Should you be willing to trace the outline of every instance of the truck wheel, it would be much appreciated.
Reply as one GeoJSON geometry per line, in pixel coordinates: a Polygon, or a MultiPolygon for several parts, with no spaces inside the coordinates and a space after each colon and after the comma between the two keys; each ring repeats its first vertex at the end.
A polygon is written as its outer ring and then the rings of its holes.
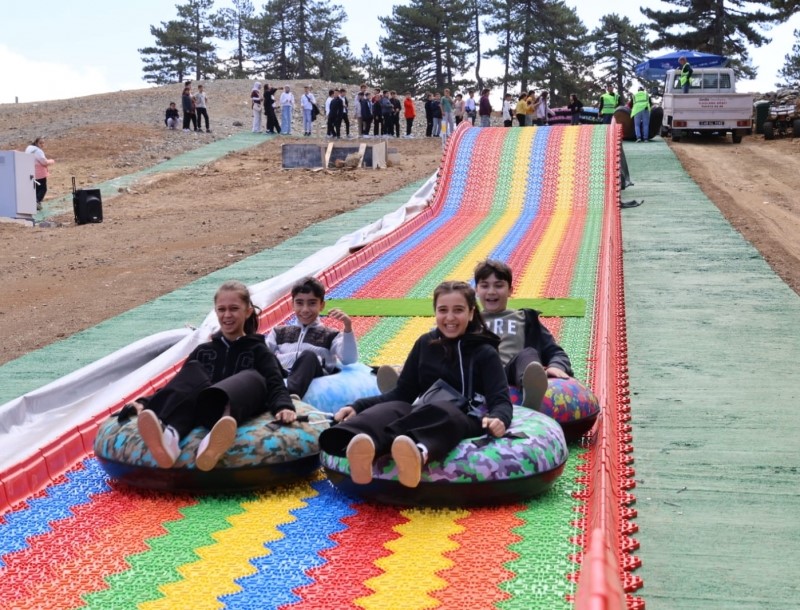
{"type": "Polygon", "coordinates": [[[763,131],[765,140],[773,140],[775,136],[773,123],[770,121],[768,121],[763,124],[763,131]]]}
{"type": "Polygon", "coordinates": [[[742,142],[743,137],[741,132],[735,130],[735,131],[732,132],[732,139],[733,143],[738,144],[742,142]]]}
{"type": "Polygon", "coordinates": [[[671,136],[672,141],[675,142],[680,142],[683,132],[679,130],[675,130],[673,129],[671,136]]]}
{"type": "MultiPolygon", "coordinates": [[[[662,138],[666,138],[669,134],[669,130],[667,127],[661,126],[660,131],[660,135],[662,138]]],[[[800,132],[798,132],[798,136],[800,136],[800,132]]]]}
{"type": "Polygon", "coordinates": [[[793,138],[800,138],[800,119],[795,119],[793,122],[792,128],[792,132],[793,138]]]}

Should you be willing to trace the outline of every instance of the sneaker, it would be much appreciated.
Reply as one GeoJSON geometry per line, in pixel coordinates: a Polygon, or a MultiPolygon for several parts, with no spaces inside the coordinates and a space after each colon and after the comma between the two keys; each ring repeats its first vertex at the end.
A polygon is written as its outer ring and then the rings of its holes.
{"type": "Polygon", "coordinates": [[[376,374],[378,387],[381,393],[384,394],[390,391],[396,387],[399,376],[399,369],[390,365],[381,365],[376,374]]]}
{"type": "Polygon", "coordinates": [[[145,409],[138,415],[137,422],[138,431],[143,441],[148,448],[159,467],[164,468],[172,468],[180,453],[178,434],[171,426],[164,427],[162,423],[153,411],[145,409]]]}
{"type": "Polygon", "coordinates": [[[210,133],[213,131],[209,129],[204,130],[207,132],[205,133],[210,133]]]}
{"type": "Polygon", "coordinates": [[[301,397],[299,395],[295,394],[290,394],[290,398],[294,401],[301,401],[301,397]]]}
{"type": "Polygon", "coordinates": [[[542,365],[537,362],[532,362],[525,369],[522,380],[522,387],[523,391],[522,406],[532,409],[537,410],[541,407],[541,402],[548,388],[547,375],[542,365]]]}
{"type": "Polygon", "coordinates": [[[183,132],[188,132],[191,130],[187,129],[183,129],[183,132]]]}
{"type": "Polygon", "coordinates": [[[375,456],[375,446],[371,437],[366,434],[362,433],[354,436],[348,444],[346,451],[346,455],[349,464],[351,480],[356,484],[363,485],[371,483],[373,478],[372,467],[375,456]]]}
{"type": "Polygon", "coordinates": [[[403,485],[410,488],[415,488],[419,485],[423,463],[423,457],[419,448],[413,440],[407,436],[402,435],[396,437],[393,442],[391,449],[391,454],[397,466],[398,476],[399,482],[403,485]]]}
{"type": "Polygon", "coordinates": [[[635,142],[639,143],[642,142],[642,139],[640,138],[635,140],[637,141],[635,142]]]}
{"type": "Polygon", "coordinates": [[[209,471],[214,468],[223,454],[227,452],[233,444],[235,440],[238,427],[236,420],[230,416],[223,416],[216,423],[209,433],[203,438],[198,447],[195,462],[197,469],[204,471],[209,471]]]}

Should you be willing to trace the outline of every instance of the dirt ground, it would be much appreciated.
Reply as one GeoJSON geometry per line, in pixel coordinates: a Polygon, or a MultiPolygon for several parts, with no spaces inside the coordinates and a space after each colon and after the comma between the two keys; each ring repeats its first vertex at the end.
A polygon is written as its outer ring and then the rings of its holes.
{"type": "MultiPolygon", "coordinates": [[[[286,139],[270,139],[253,149],[229,155],[204,167],[149,178],[116,197],[103,201],[104,223],[76,227],[68,213],[52,217],[53,226],[33,228],[0,222],[0,271],[3,283],[0,299],[1,364],[144,303],[240,259],[280,243],[314,223],[359,206],[436,172],[442,154],[438,139],[391,140],[402,162],[385,170],[281,171],[280,146],[286,139]]],[[[153,105],[166,107],[164,91],[157,88],[41,104],[0,105],[0,149],[22,149],[35,135],[45,134],[44,151],[57,161],[49,182],[48,199],[69,194],[72,175],[85,187],[150,166],[170,156],[249,127],[249,112],[241,100],[241,90],[247,91],[247,83],[232,81],[211,87],[213,134],[167,132],[152,110],[153,105]],[[58,123],[42,131],[42,117],[57,111],[58,123]],[[107,109],[122,106],[123,120],[107,109]]],[[[721,141],[684,140],[672,147],[692,176],[738,230],[760,250],[774,269],[795,291],[800,292],[800,218],[797,194],[800,190],[800,139],[765,142],[761,136],[752,136],[739,145],[721,141]]]]}

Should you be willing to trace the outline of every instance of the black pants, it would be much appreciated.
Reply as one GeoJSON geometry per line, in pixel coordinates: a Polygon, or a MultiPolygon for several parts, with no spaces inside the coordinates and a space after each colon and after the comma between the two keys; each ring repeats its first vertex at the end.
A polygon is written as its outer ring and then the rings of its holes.
{"type": "Polygon", "coordinates": [[[290,394],[294,394],[302,398],[306,393],[313,379],[328,374],[320,364],[319,360],[313,352],[307,351],[303,351],[298,357],[293,364],[290,372],[284,371],[287,382],[287,388],[290,394]]]}
{"type": "Polygon", "coordinates": [[[184,111],[183,116],[183,129],[190,129],[190,123],[193,127],[193,129],[197,129],[197,117],[195,112],[191,111],[184,111]]]}
{"type": "Polygon", "coordinates": [[[35,195],[37,204],[41,204],[46,194],[47,190],[47,178],[40,178],[36,180],[35,195]]]}
{"type": "Polygon", "coordinates": [[[265,115],[267,119],[266,131],[270,133],[279,133],[281,130],[279,122],[273,107],[269,106],[265,108],[265,115]]]}
{"type": "Polygon", "coordinates": [[[456,115],[455,118],[455,125],[458,126],[463,120],[463,116],[460,116],[456,115]]]}
{"type": "Polygon", "coordinates": [[[511,119],[507,119],[509,120],[504,120],[504,127],[512,127],[513,123],[513,120],[511,119]]]}
{"type": "Polygon", "coordinates": [[[426,137],[432,137],[433,125],[433,118],[432,116],[430,117],[426,117],[426,137]]]}
{"type": "Polygon", "coordinates": [[[382,118],[380,117],[376,117],[373,119],[374,129],[374,135],[377,136],[381,133],[383,128],[382,123],[382,118]]]}
{"type": "Polygon", "coordinates": [[[388,114],[384,114],[382,117],[382,135],[394,135],[394,115],[388,114]]]}
{"type": "Polygon", "coordinates": [[[349,117],[347,114],[343,114],[342,119],[341,117],[340,126],[342,121],[345,125],[346,136],[350,136],[350,124],[349,117]]]}
{"type": "Polygon", "coordinates": [[[372,121],[371,117],[369,118],[363,118],[362,116],[361,121],[361,132],[360,130],[361,135],[369,135],[371,127],[372,121]]]}
{"type": "Polygon", "coordinates": [[[537,362],[541,363],[541,358],[539,353],[535,348],[527,347],[521,350],[505,367],[507,379],[507,383],[512,386],[522,389],[522,380],[526,367],[533,362],[537,362]]]}
{"type": "Polygon", "coordinates": [[[406,136],[410,136],[412,132],[412,128],[414,120],[414,118],[406,118],[406,136]]]}
{"type": "Polygon", "coordinates": [[[209,116],[206,108],[197,108],[196,111],[197,117],[196,115],[197,127],[202,129],[202,122],[201,118],[205,116],[205,120],[206,130],[210,129],[209,128],[209,116]]]}
{"type": "Polygon", "coordinates": [[[415,408],[410,404],[399,400],[375,405],[365,410],[348,420],[323,431],[319,439],[321,448],[327,453],[338,456],[345,456],[348,443],[356,434],[366,433],[374,440],[377,456],[389,453],[393,441],[397,436],[406,435],[427,448],[429,461],[443,459],[462,439],[479,436],[484,433],[479,419],[467,415],[452,405],[434,404],[415,408]]]}
{"type": "Polygon", "coordinates": [[[171,381],[152,396],[146,407],[154,412],[164,424],[172,426],[178,433],[180,438],[187,436],[195,427],[202,426],[209,429],[223,416],[225,408],[229,406],[230,414],[239,424],[266,411],[266,384],[263,376],[253,369],[247,369],[224,379],[212,385],[208,374],[205,369],[199,362],[191,361],[186,363],[171,381]]]}
{"type": "Polygon", "coordinates": [[[517,119],[519,126],[525,126],[525,120],[526,115],[524,114],[516,114],[517,119]]]}

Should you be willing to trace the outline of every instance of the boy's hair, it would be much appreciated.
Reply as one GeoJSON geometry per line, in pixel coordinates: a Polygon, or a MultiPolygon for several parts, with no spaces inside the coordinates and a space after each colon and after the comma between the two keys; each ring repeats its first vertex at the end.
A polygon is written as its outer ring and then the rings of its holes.
{"type": "Polygon", "coordinates": [[[500,280],[508,281],[509,289],[512,285],[513,274],[511,268],[506,264],[498,260],[492,259],[487,259],[478,263],[474,270],[474,279],[476,284],[494,274],[500,280]]]}
{"type": "Polygon", "coordinates": [[[312,276],[307,276],[297,281],[293,286],[291,290],[291,295],[292,299],[301,293],[311,293],[321,301],[324,301],[325,295],[325,287],[318,279],[312,276]]]}

